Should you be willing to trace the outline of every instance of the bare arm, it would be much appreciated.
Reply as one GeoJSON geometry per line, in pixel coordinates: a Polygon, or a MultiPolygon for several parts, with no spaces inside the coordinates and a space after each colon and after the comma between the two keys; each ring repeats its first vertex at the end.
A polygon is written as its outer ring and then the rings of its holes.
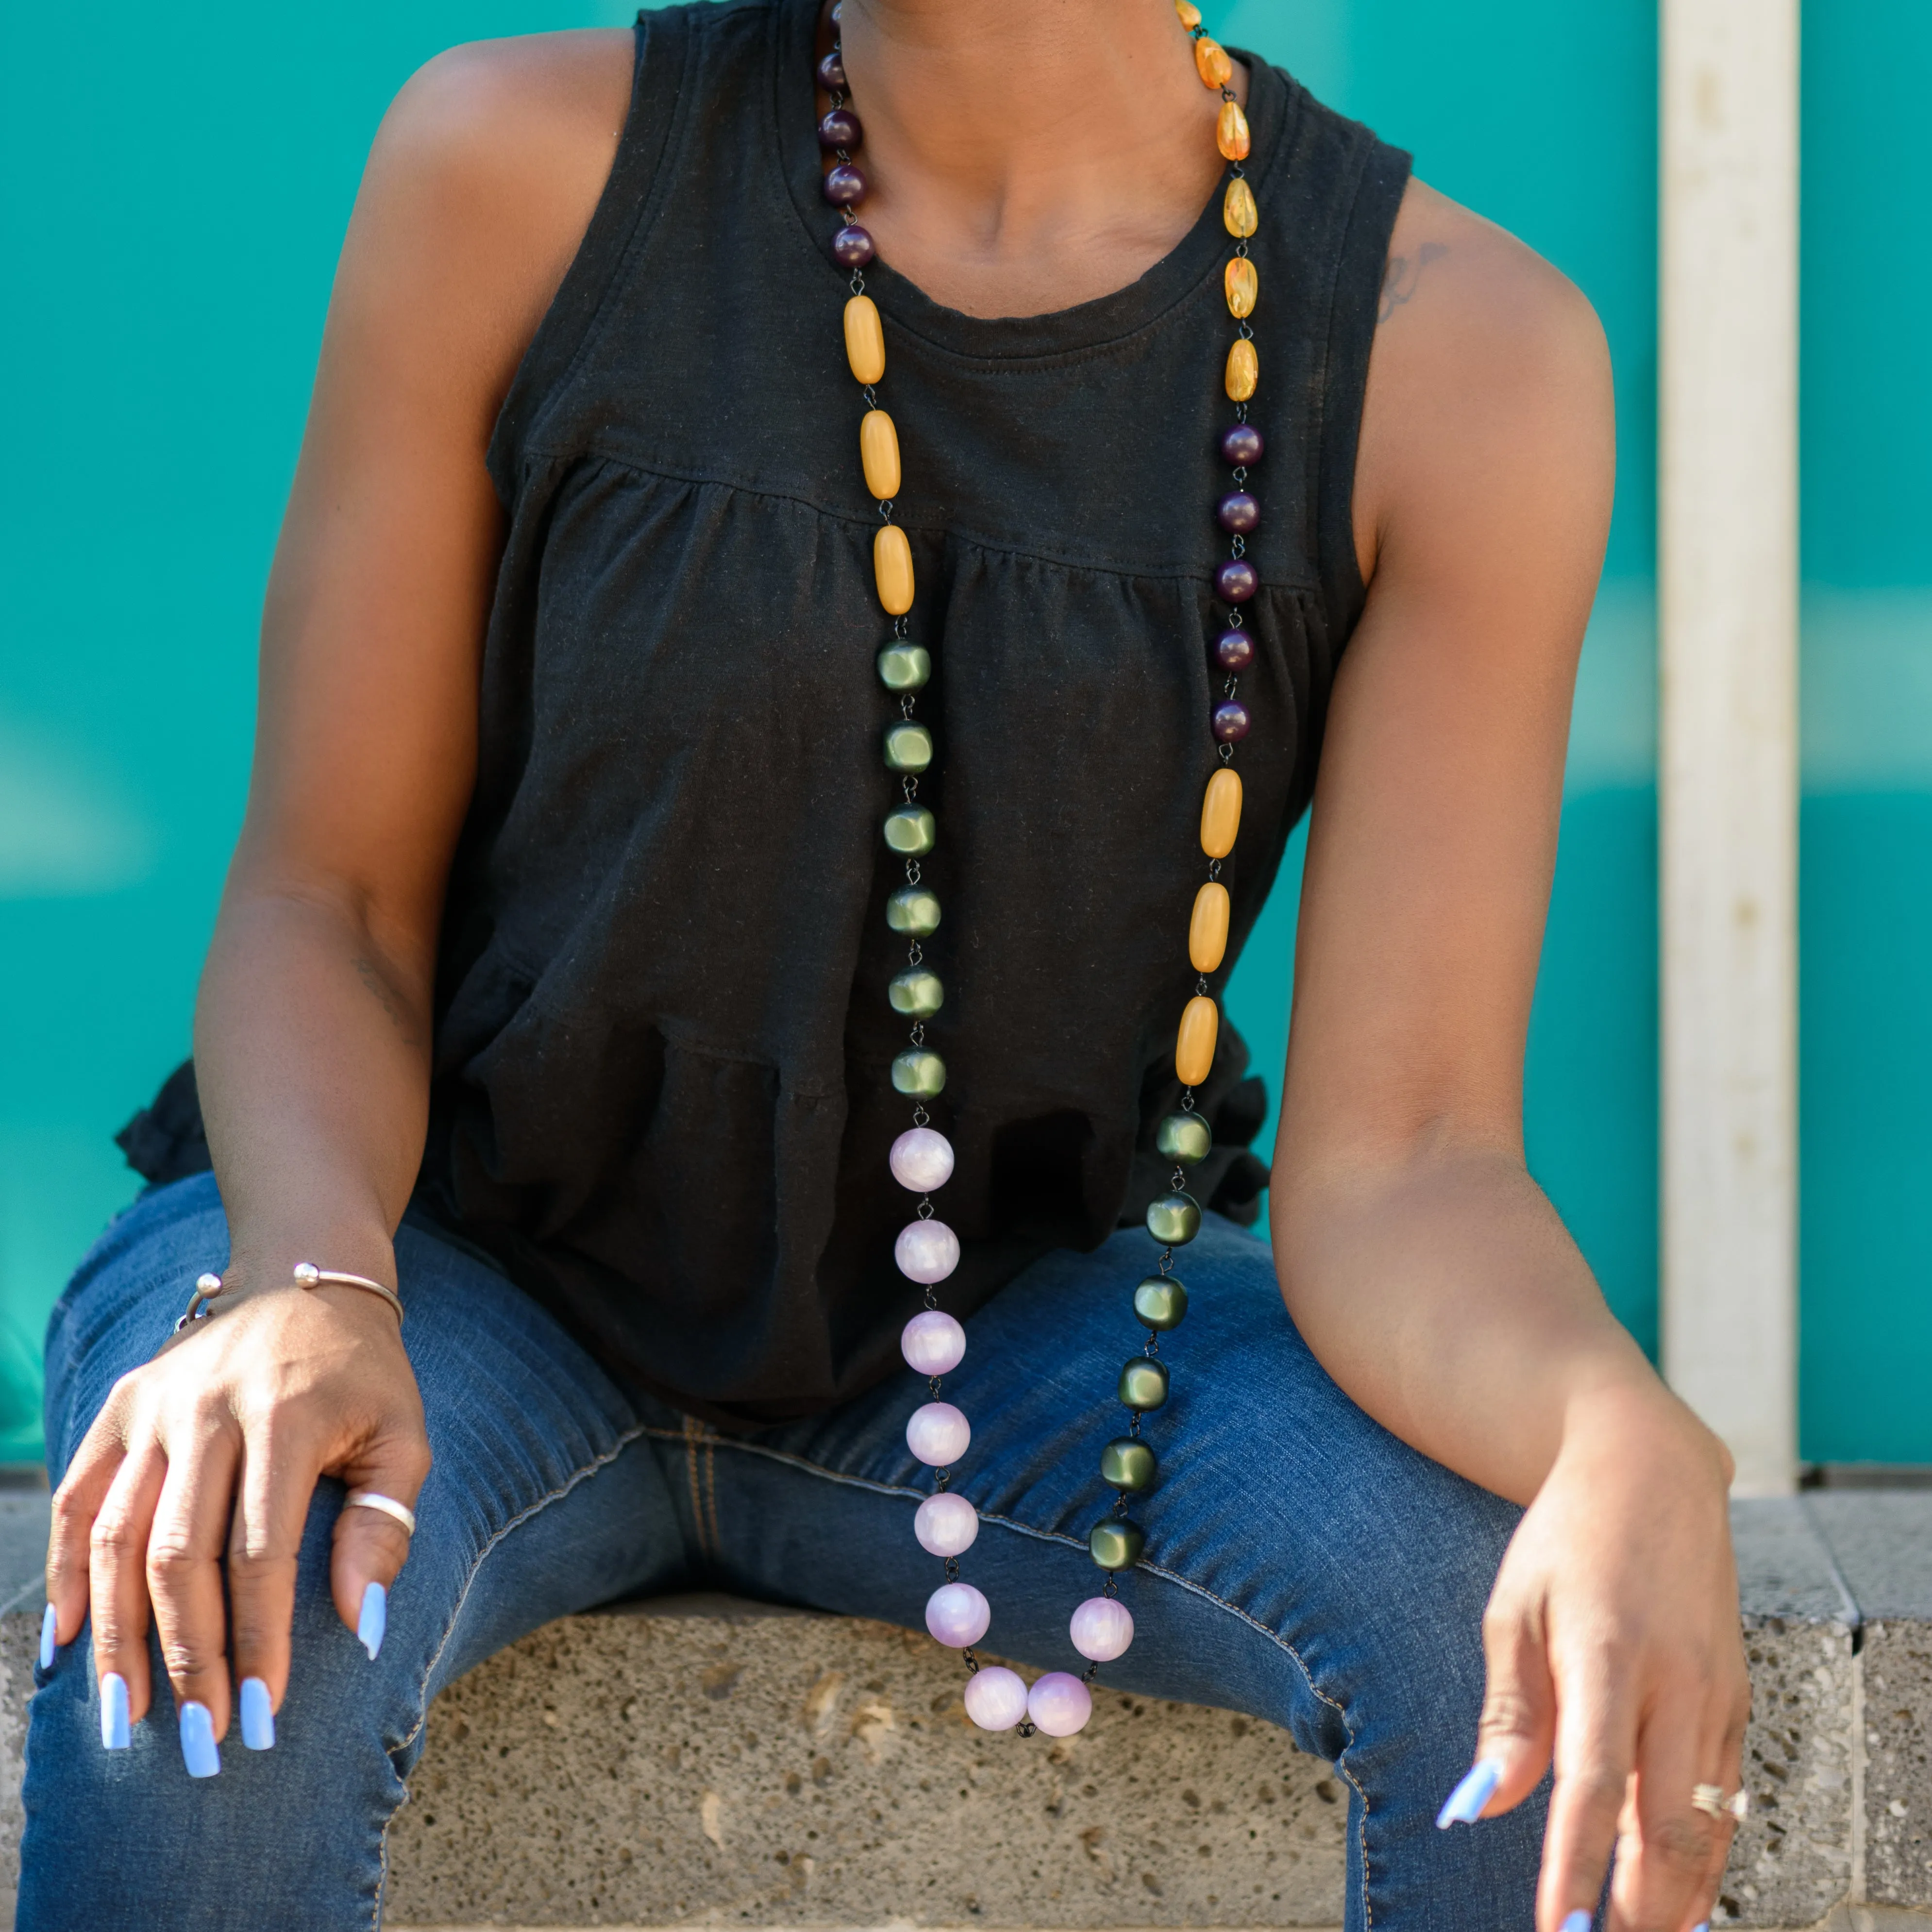
{"type": "MultiPolygon", "coordinates": [[[[603,188],[628,102],[631,37],[593,32],[461,49],[432,63],[400,95],[375,143],[338,272],[308,429],[266,602],[256,758],[248,811],[202,986],[194,1033],[198,1080],[233,1247],[221,1312],[118,1386],[58,1494],[48,1579],[60,1642],[72,1640],[92,1600],[97,1672],[124,1678],[135,1722],[151,1700],[145,1632],[152,1604],[178,1702],[205,1705],[219,1738],[232,1708],[220,1558],[227,1548],[235,1678],[262,1678],[277,1705],[286,1686],[296,1552],[315,1480],[326,1472],[412,1502],[429,1466],[420,1402],[391,1311],[362,1290],[289,1287],[298,1260],[395,1283],[391,1241],[420,1166],[428,1106],[432,975],[445,877],[474,778],[478,657],[500,537],[499,509],[482,460],[495,412],[603,188]]],[[[400,1526],[374,1511],[354,1510],[339,1523],[332,1575],[338,1609],[353,1630],[368,1586],[391,1582],[407,1553],[400,1526]]]]}
{"type": "Polygon", "coordinates": [[[1394,1433],[1475,1481],[1531,1508],[1499,1580],[1486,1625],[1491,1691],[1480,1749],[1504,1766],[1494,1810],[1526,1796],[1555,1752],[1558,1774],[1538,1918],[1543,1932],[1594,1904],[1626,1796],[1634,1796],[1613,1921],[1677,1932],[1710,1912],[1724,1836],[1688,1805],[1694,1783],[1735,1784],[1746,1694],[1726,1518],[1726,1452],[1664,1387],[1606,1306],[1577,1248],[1524,1166],[1521,1070],[1552,870],[1574,666],[1600,564],[1613,474],[1608,362],[1594,316],[1563,278],[1499,231],[1415,184],[1397,222],[1362,436],[1355,513],[1371,598],[1337,679],[1312,824],[1271,1222],[1283,1292],[1309,1344],[1346,1390],[1394,1433]]]}

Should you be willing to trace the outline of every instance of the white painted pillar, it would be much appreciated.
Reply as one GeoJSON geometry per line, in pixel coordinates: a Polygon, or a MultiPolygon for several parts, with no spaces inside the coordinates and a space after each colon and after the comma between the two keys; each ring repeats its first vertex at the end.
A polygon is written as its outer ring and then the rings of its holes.
{"type": "Polygon", "coordinates": [[[1772,1495],[1790,1490],[1796,1474],[1796,300],[1798,0],[1661,0],[1660,524],[1663,1357],[1669,1381],[1726,1442],[1737,1460],[1738,1494],[1772,1495]]]}

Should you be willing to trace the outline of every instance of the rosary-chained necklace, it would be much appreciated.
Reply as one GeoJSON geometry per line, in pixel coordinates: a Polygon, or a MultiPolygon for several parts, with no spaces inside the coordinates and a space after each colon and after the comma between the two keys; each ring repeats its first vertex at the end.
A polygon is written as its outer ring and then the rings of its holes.
{"type": "Polygon", "coordinates": [[[937,841],[934,814],[918,800],[920,778],[934,755],[932,731],[916,718],[916,694],[932,675],[929,652],[908,637],[914,578],[908,538],[892,517],[902,476],[896,430],[877,395],[886,363],[882,320],[863,281],[875,244],[854,216],[868,185],[854,156],[862,142],[861,123],[846,104],[847,78],[837,38],[817,72],[831,100],[817,135],[836,163],[824,176],[824,196],[844,217],[832,254],[852,274],[844,318],[845,352],[867,406],[859,429],[861,466],[881,519],[873,544],[877,594],[894,626],[876,661],[880,680],[899,700],[900,716],[884,736],[884,764],[900,777],[901,800],[883,821],[886,845],[904,860],[905,883],[889,896],[886,920],[908,943],[907,966],[889,984],[892,1007],[910,1021],[909,1046],[892,1062],[892,1085],[913,1100],[912,1125],[894,1141],[889,1158],[895,1179],[920,1198],[916,1216],[896,1238],[895,1258],[903,1274],[925,1288],[926,1309],[905,1324],[901,1345],[907,1363],[928,1378],[931,1398],[909,1418],[906,1441],[916,1458],[935,1471],[934,1488],[915,1513],[914,1532],[923,1549],[944,1562],[946,1579],[928,1600],[926,1622],[938,1641],[962,1652],[970,1673],[963,1696],[969,1718],[982,1729],[1068,1736],[1085,1726],[1098,1668],[1130,1648],[1134,1622],[1118,1595],[1118,1575],[1140,1560],[1145,1534],[1129,1514],[1130,1498],[1152,1487],[1157,1466],[1142,1420],[1167,1400],[1170,1372],[1160,1354],[1160,1337],[1183,1320],[1188,1292],[1172,1272],[1173,1250],[1194,1239],[1202,1219],[1184,1171],[1209,1154],[1212,1137],[1193,1096],[1213,1064],[1220,1016],[1207,978],[1222,964],[1229,926],[1229,896],[1219,876],[1238,831],[1243,788],[1232,758],[1251,721],[1238,696],[1238,675],[1254,656],[1241,610],[1258,585],[1244,551],[1259,508],[1245,486],[1263,440],[1246,418],[1258,373],[1251,327],[1258,283],[1248,244],[1258,224],[1256,205],[1241,165],[1250,151],[1248,124],[1230,84],[1233,65],[1189,0],[1174,0],[1203,84],[1221,94],[1216,140],[1229,169],[1222,213],[1235,244],[1224,272],[1225,297],[1237,332],[1226,359],[1225,387],[1236,418],[1219,440],[1235,487],[1216,506],[1232,554],[1216,570],[1214,590],[1228,613],[1214,652],[1226,681],[1210,722],[1220,762],[1206,788],[1199,832],[1208,874],[1195,897],[1187,949],[1198,981],[1180,1021],[1174,1060],[1182,1098],[1156,1130],[1156,1148],[1175,1162],[1168,1191],[1148,1207],[1145,1222],[1160,1249],[1155,1268],[1134,1290],[1132,1304],[1148,1340],[1120,1370],[1117,1396],[1130,1414],[1126,1432],[1105,1445],[1100,1470],[1117,1495],[1111,1511],[1089,1533],[1090,1552],[1106,1580],[1072,1614],[1069,1634],[1088,1670],[1047,1672],[1028,1688],[1016,1672],[974,1657],[992,1620],[987,1598],[959,1576],[959,1559],[976,1538],[978,1511],[950,1485],[951,1467],[969,1447],[968,1418],[940,1396],[943,1378],[963,1360],[967,1339],[960,1322],[938,1307],[933,1288],[956,1270],[961,1251],[956,1234],[936,1216],[930,1196],[952,1176],[955,1153],[923,1104],[944,1090],[947,1070],[926,1041],[926,1022],[941,1009],[945,988],[925,963],[921,942],[938,927],[942,910],[920,868],[937,841]]]}

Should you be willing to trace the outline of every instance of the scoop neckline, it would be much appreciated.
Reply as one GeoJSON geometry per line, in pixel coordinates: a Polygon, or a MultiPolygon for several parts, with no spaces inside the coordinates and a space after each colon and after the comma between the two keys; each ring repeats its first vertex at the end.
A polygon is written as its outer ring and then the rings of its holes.
{"type": "MultiPolygon", "coordinates": [[[[942,304],[880,257],[865,270],[866,292],[896,323],[932,345],[966,358],[1004,361],[1058,357],[1102,346],[1142,331],[1218,271],[1226,244],[1220,211],[1224,187],[1218,182],[1192,226],[1170,251],[1123,287],[1072,308],[1026,316],[978,317],[942,304]]],[[[818,0],[783,0],[774,8],[777,58],[773,63],[773,133],[778,165],[795,212],[814,251],[843,281],[848,274],[831,255],[836,218],[823,196],[814,112],[818,0]]],[[[1250,70],[1248,115],[1255,145],[1266,158],[1255,184],[1266,194],[1286,145],[1290,93],[1284,78],[1269,64],[1241,50],[1229,49],[1250,70]]]]}

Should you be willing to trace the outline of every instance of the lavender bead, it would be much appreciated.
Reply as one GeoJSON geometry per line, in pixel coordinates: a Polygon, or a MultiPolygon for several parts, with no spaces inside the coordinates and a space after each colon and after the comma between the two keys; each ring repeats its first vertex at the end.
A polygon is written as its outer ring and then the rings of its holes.
{"type": "Polygon", "coordinates": [[[862,170],[851,162],[843,162],[835,166],[822,177],[821,188],[825,199],[836,207],[849,208],[862,202],[868,189],[868,181],[862,170]]]}
{"type": "Polygon", "coordinates": [[[1239,466],[1255,465],[1261,458],[1264,446],[1260,433],[1251,424],[1236,423],[1224,432],[1220,440],[1220,452],[1224,460],[1232,465],[1239,466]]]}
{"type": "Polygon", "coordinates": [[[1028,1695],[1028,1714],[1040,1732],[1053,1737],[1069,1737],[1083,1729],[1090,1718],[1093,1701],[1086,1685],[1070,1673],[1055,1672],[1046,1674],[1035,1682],[1028,1695]]]}
{"type": "Polygon", "coordinates": [[[969,1678],[962,1694],[968,1716],[977,1727],[994,1732],[1011,1730],[1028,1714],[1027,1685],[1015,1672],[1000,1666],[982,1666],[969,1678]]]}
{"type": "Polygon", "coordinates": [[[928,1598],[925,1618],[929,1633],[941,1644],[956,1649],[968,1648],[982,1640],[990,1624],[990,1607],[986,1598],[976,1587],[961,1582],[943,1585],[928,1598]]]}
{"type": "Polygon", "coordinates": [[[958,1238],[948,1226],[936,1220],[914,1221],[902,1229],[895,1244],[895,1258],[902,1272],[910,1280],[928,1286],[947,1278],[957,1268],[961,1254],[958,1238]]]}
{"type": "Polygon", "coordinates": [[[914,1127],[900,1134],[892,1144],[889,1157],[892,1173],[902,1186],[913,1192],[923,1193],[944,1186],[953,1172],[956,1155],[946,1136],[929,1127],[914,1127]]]}
{"type": "Polygon", "coordinates": [[[1134,1633],[1133,1619],[1126,1607],[1117,1599],[1098,1595],[1082,1603],[1073,1613],[1069,1628],[1073,1646],[1082,1655],[1095,1662],[1108,1662],[1120,1658],[1130,1646],[1134,1633]]]}
{"type": "Polygon", "coordinates": [[[1237,700],[1230,700],[1217,706],[1213,716],[1213,730],[1216,739],[1224,742],[1235,742],[1246,737],[1251,728],[1251,717],[1246,706],[1237,700]]]}
{"type": "Polygon", "coordinates": [[[1228,603],[1241,603],[1253,597],[1258,588],[1258,576],[1252,566],[1244,559],[1231,558],[1218,566],[1215,581],[1216,595],[1228,603]]]}
{"type": "Polygon", "coordinates": [[[1217,506],[1217,518],[1223,528],[1234,532],[1244,534],[1252,531],[1258,524],[1259,507],[1257,500],[1250,493],[1244,490],[1233,492],[1223,497],[1217,506]]]}
{"type": "Polygon", "coordinates": [[[1221,668],[1232,673],[1238,673],[1246,668],[1255,656],[1252,638],[1246,630],[1231,628],[1220,634],[1216,643],[1216,658],[1221,668]]]}
{"type": "Polygon", "coordinates": [[[849,224],[836,233],[832,244],[833,256],[841,266],[854,269],[863,268],[872,261],[877,250],[868,231],[859,225],[849,224]]]}
{"type": "Polygon", "coordinates": [[[925,1310],[913,1317],[902,1329],[902,1352],[908,1365],[922,1376],[940,1376],[950,1372],[962,1361],[967,1346],[964,1329],[954,1317],[940,1310],[925,1310]]]}
{"type": "Polygon", "coordinates": [[[856,149],[862,145],[862,130],[858,118],[850,109],[842,108],[829,110],[818,123],[818,138],[821,148],[828,151],[856,149]]]}
{"type": "Polygon", "coordinates": [[[933,1402],[922,1406],[914,1412],[907,1424],[906,1438],[909,1449],[918,1461],[934,1468],[948,1466],[964,1454],[970,1444],[971,1429],[962,1412],[950,1402],[933,1402]]]}
{"type": "Polygon", "coordinates": [[[816,71],[820,86],[829,93],[844,92],[848,86],[848,78],[843,66],[841,50],[836,47],[819,62],[816,71]]]}
{"type": "Polygon", "coordinates": [[[916,1539],[928,1554],[943,1558],[956,1558],[971,1546],[976,1537],[979,1520],[976,1510],[962,1494],[946,1490],[927,1498],[916,1510],[914,1525],[916,1539]]]}

